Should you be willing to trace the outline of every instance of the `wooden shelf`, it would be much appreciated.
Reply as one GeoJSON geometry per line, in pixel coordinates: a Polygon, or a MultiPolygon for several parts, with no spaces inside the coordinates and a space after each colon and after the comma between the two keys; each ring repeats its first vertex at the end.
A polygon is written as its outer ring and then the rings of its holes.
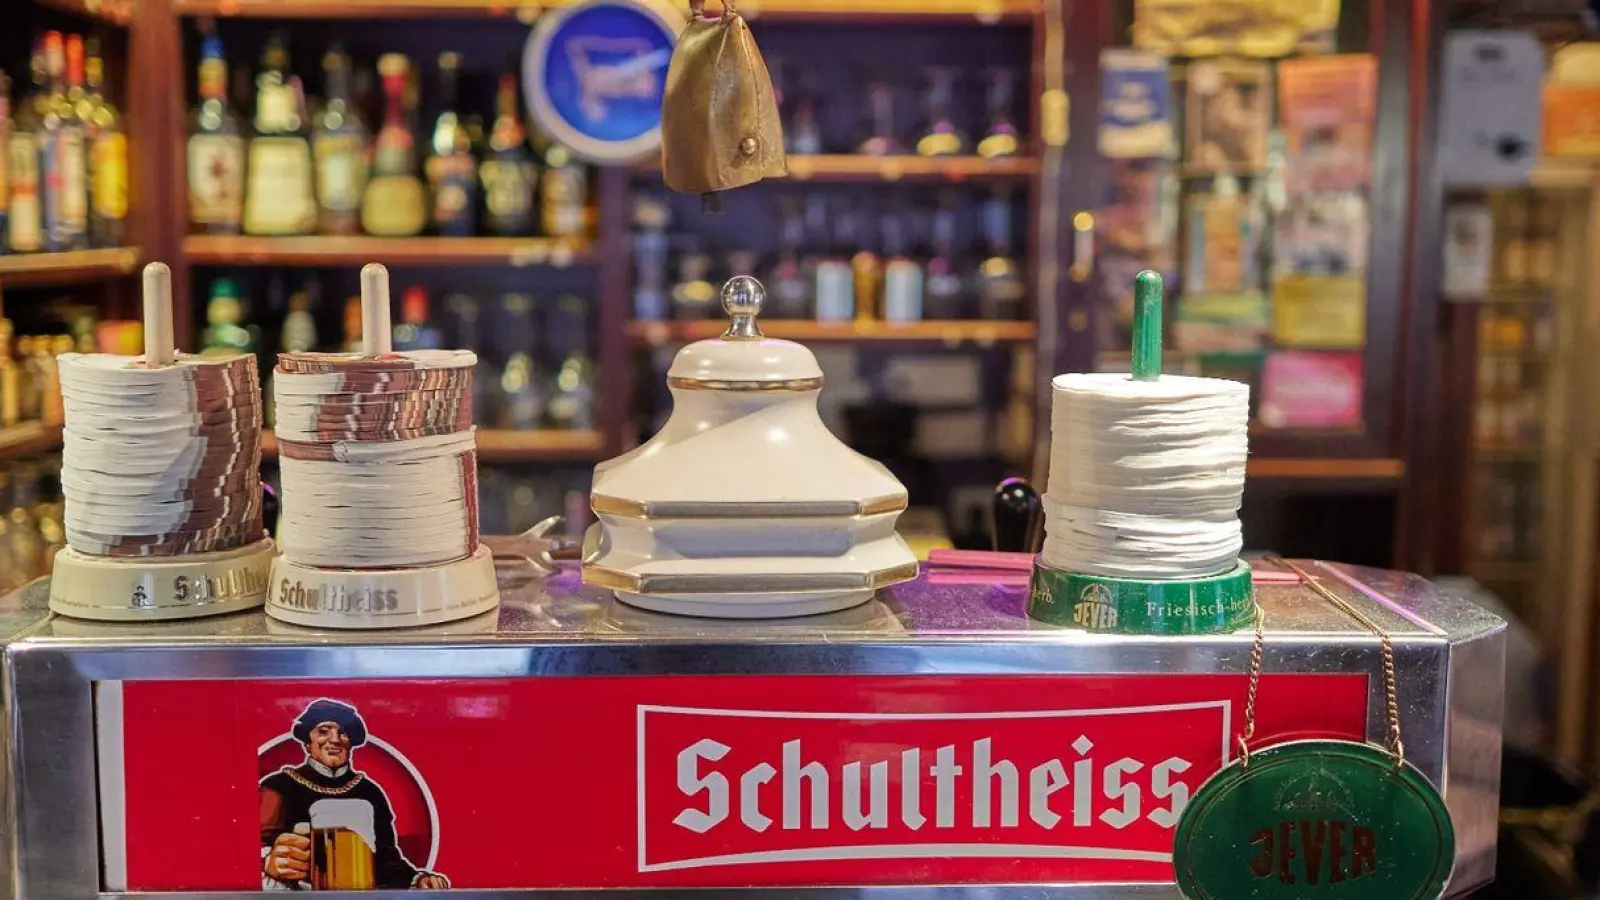
{"type": "Polygon", "coordinates": [[[80,283],[107,280],[128,275],[136,269],[140,260],[139,248],[125,247],[55,253],[36,253],[0,255],[0,286],[10,287],[80,283]]]}
{"type": "MultiPolygon", "coordinates": [[[[600,431],[586,430],[553,430],[519,431],[481,428],[477,432],[477,450],[479,461],[485,463],[503,463],[570,460],[596,460],[605,450],[604,436],[600,431]]],[[[277,441],[272,431],[262,431],[262,454],[264,459],[277,457],[277,441]]]]}
{"type": "Polygon", "coordinates": [[[0,428],[0,459],[10,459],[55,450],[61,446],[63,428],[58,425],[48,425],[38,422],[27,422],[12,426],[0,428]]]}
{"type": "Polygon", "coordinates": [[[262,266],[285,265],[361,265],[370,261],[392,266],[469,265],[552,266],[562,268],[590,258],[589,242],[580,239],[526,238],[452,238],[440,237],[384,238],[361,236],[258,237],[195,235],[184,238],[183,251],[191,264],[262,266]]]}
{"type": "MultiPolygon", "coordinates": [[[[337,19],[375,19],[513,17],[530,22],[541,12],[570,5],[570,0],[175,0],[173,9],[181,15],[268,18],[337,19]]],[[[973,21],[980,24],[1029,21],[1040,11],[1040,0],[740,0],[740,12],[748,18],[811,19],[973,21]]],[[[75,0],[51,0],[59,4],[72,4],[75,0]]],[[[94,0],[76,0],[81,5],[94,0]]]]}
{"type": "MultiPolygon", "coordinates": [[[[988,158],[976,156],[927,157],[911,155],[879,156],[852,154],[792,155],[787,156],[788,181],[837,182],[895,182],[900,181],[957,183],[971,181],[1019,180],[1038,176],[1041,167],[1039,158],[1026,156],[988,158]]],[[[659,176],[659,159],[651,159],[638,164],[638,172],[659,176]]]]}
{"type": "MultiPolygon", "coordinates": [[[[760,327],[767,336],[810,343],[927,343],[953,346],[970,343],[984,346],[1006,343],[1025,343],[1035,340],[1036,328],[1033,322],[1019,321],[952,320],[899,323],[873,322],[819,322],[807,320],[760,320],[760,327]]],[[[627,323],[627,335],[635,346],[660,346],[680,344],[715,337],[727,329],[726,321],[707,320],[701,321],[648,322],[634,321],[627,323]]]]}
{"type": "Polygon", "coordinates": [[[1253,458],[1247,461],[1247,476],[1254,478],[1288,479],[1371,480],[1398,480],[1404,476],[1405,469],[1404,460],[1380,458],[1333,459],[1301,458],[1253,458]]]}
{"type": "Polygon", "coordinates": [[[134,19],[136,0],[33,0],[35,4],[121,26],[129,25],[134,19]]]}

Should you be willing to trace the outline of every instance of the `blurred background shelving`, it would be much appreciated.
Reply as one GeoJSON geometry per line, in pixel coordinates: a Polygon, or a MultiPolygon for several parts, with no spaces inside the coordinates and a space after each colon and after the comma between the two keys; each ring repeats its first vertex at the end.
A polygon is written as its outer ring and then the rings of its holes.
{"type": "Polygon", "coordinates": [[[1427,60],[1408,57],[1402,36],[1419,13],[1399,0],[1348,0],[1306,40],[1246,67],[1265,80],[1216,106],[1247,99],[1260,158],[1214,160],[1228,123],[1190,135],[1192,87],[1219,55],[1141,38],[1133,0],[1096,5],[1047,0],[820,0],[743,3],[782,95],[791,176],[731,194],[719,218],[663,188],[656,160],[590,168],[530,123],[516,78],[508,95],[535,172],[520,219],[492,220],[480,186],[467,186],[466,221],[433,221],[435,138],[444,127],[466,148],[444,162],[475,167],[484,160],[529,32],[557,3],[466,0],[141,0],[138,6],[37,3],[22,30],[0,44],[0,68],[26,79],[35,33],[74,27],[105,30],[106,95],[121,106],[131,147],[129,246],[49,259],[0,254],[0,291],[16,336],[36,338],[15,362],[33,372],[42,347],[131,347],[138,264],[157,258],[172,264],[183,350],[251,350],[267,372],[278,350],[350,347],[356,269],[374,259],[392,267],[399,343],[476,349],[480,446],[506,526],[567,510],[594,462],[633,447],[660,426],[670,403],[662,375],[677,347],[721,332],[714,286],[739,271],[759,275],[769,288],[766,333],[813,345],[829,381],[820,413],[846,441],[892,466],[955,544],[983,545],[988,490],[1004,474],[1042,475],[1052,374],[1125,364],[1125,284],[1142,264],[1168,273],[1171,367],[1244,378],[1295,414],[1255,421],[1246,531],[1280,551],[1403,564],[1399,508],[1412,469],[1398,430],[1408,404],[1400,351],[1416,340],[1407,319],[1403,230],[1415,212],[1408,199],[1414,93],[1427,60]],[[1362,180],[1342,187],[1368,205],[1368,239],[1333,261],[1342,295],[1307,290],[1279,305],[1278,277],[1303,272],[1280,262],[1278,226],[1303,192],[1283,180],[1295,124],[1281,120],[1278,97],[1301,68],[1333,65],[1356,74],[1348,106],[1362,180]],[[245,155],[253,135],[270,132],[334,152],[380,145],[391,121],[412,141],[406,174],[423,181],[427,220],[404,236],[371,237],[360,206],[318,195],[316,223],[251,227],[245,155]],[[1259,205],[1254,261],[1242,275],[1263,298],[1243,311],[1207,266],[1204,203],[1259,205]],[[1145,156],[1107,142],[1129,74],[1127,51],[1144,54],[1171,132],[1166,147],[1145,156]],[[1293,303],[1345,332],[1279,340],[1275,310],[1293,303]],[[1369,528],[1285,533],[1279,523],[1298,516],[1362,516],[1369,528]],[[1245,316],[1257,346],[1241,351],[1191,341],[1245,316]],[[1322,377],[1337,377],[1338,402],[1287,401],[1322,377]],[[258,122],[263,95],[291,99],[292,123],[258,122]],[[392,100],[380,71],[387,53],[406,57],[392,100]]]}

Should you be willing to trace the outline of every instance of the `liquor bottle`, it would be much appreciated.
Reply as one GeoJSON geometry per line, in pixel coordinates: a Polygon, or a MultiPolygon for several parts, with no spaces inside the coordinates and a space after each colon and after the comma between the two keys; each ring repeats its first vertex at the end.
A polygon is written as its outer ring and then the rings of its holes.
{"type": "Polygon", "coordinates": [[[488,141],[488,152],[479,169],[485,199],[487,231],[494,235],[515,236],[528,234],[532,228],[534,192],[537,176],[531,150],[518,110],[516,76],[508,73],[501,76],[497,96],[497,112],[488,141]]]}
{"type": "Polygon", "coordinates": [[[506,339],[506,362],[498,381],[498,402],[501,427],[516,430],[533,430],[540,427],[546,410],[547,399],[542,378],[537,370],[532,350],[531,317],[533,309],[532,297],[521,294],[508,294],[502,300],[502,312],[507,318],[506,326],[501,333],[506,339]]]}
{"type": "Polygon", "coordinates": [[[932,218],[932,256],[927,264],[924,295],[924,316],[929,319],[962,319],[968,317],[968,291],[966,281],[961,274],[956,247],[956,220],[953,197],[947,193],[940,198],[939,205],[932,218]]]}
{"type": "Polygon", "coordinates": [[[42,146],[43,99],[47,96],[42,38],[35,43],[31,64],[32,90],[20,105],[14,117],[6,149],[10,204],[5,243],[12,253],[39,252],[43,247],[43,236],[40,173],[40,161],[42,146]]]}
{"type": "Polygon", "coordinates": [[[533,134],[542,158],[543,169],[540,175],[540,226],[545,235],[556,237],[580,236],[586,233],[588,225],[587,198],[587,171],[566,148],[535,127],[533,134]]]}
{"type": "MultiPolygon", "coordinates": [[[[7,222],[9,217],[10,197],[8,168],[10,139],[13,129],[10,92],[11,88],[10,78],[0,71],[0,254],[6,253],[6,242],[7,222]]],[[[0,350],[9,360],[9,346],[0,350]]],[[[5,319],[0,319],[0,323],[6,323],[5,319]]],[[[9,341],[9,330],[5,336],[9,341]]]]}
{"type": "Polygon", "coordinates": [[[848,322],[855,317],[855,282],[851,261],[859,247],[860,237],[857,218],[847,205],[832,216],[833,230],[828,254],[816,263],[815,276],[815,296],[816,320],[823,322],[848,322]]]}
{"type": "Polygon", "coordinates": [[[781,206],[777,259],[767,279],[769,301],[765,313],[771,320],[811,318],[810,284],[806,278],[800,253],[805,240],[805,225],[798,206],[787,197],[781,206]]]}
{"type": "Polygon", "coordinates": [[[992,70],[986,95],[988,122],[986,134],[977,146],[977,153],[984,157],[1001,157],[1014,156],[1020,152],[1020,133],[1013,119],[1015,84],[1015,73],[1009,69],[1001,68],[992,70]]]}
{"type": "Polygon", "coordinates": [[[93,247],[107,248],[121,246],[128,209],[128,143],[119,111],[103,94],[103,61],[98,38],[90,38],[86,46],[86,96],[79,106],[80,116],[88,125],[90,177],[90,242],[93,247]]]}
{"type": "Polygon", "coordinates": [[[979,265],[976,281],[980,317],[987,319],[1011,320],[1021,318],[1026,294],[1021,268],[1012,252],[1012,221],[1010,195],[1001,187],[984,203],[981,212],[983,237],[987,247],[987,255],[979,265]]]}
{"type": "Polygon", "coordinates": [[[56,252],[85,249],[88,245],[87,211],[88,199],[85,127],[68,95],[67,81],[75,75],[81,91],[82,70],[82,39],[74,42],[76,57],[69,67],[66,49],[67,43],[60,32],[52,31],[45,34],[45,56],[50,92],[43,121],[40,154],[45,251],[56,252]]]}
{"type": "Polygon", "coordinates": [[[219,278],[213,282],[206,310],[207,327],[202,334],[202,356],[231,356],[240,353],[254,353],[259,340],[258,331],[252,326],[243,325],[244,314],[243,303],[236,284],[231,279],[219,278]]]}
{"type": "Polygon", "coordinates": [[[456,109],[458,98],[458,75],[461,58],[459,53],[447,52],[440,55],[438,63],[442,107],[435,122],[431,143],[431,153],[426,163],[426,171],[433,198],[431,222],[434,231],[445,236],[472,236],[476,229],[478,174],[472,155],[471,140],[456,109]]]}
{"type": "Polygon", "coordinates": [[[200,102],[192,114],[187,156],[190,219],[196,231],[211,234],[237,234],[240,230],[243,206],[245,143],[238,118],[228,100],[228,69],[219,37],[210,33],[202,42],[198,78],[200,102]]]}
{"type": "Polygon", "coordinates": [[[363,313],[360,296],[351,296],[345,303],[343,313],[343,341],[340,348],[345,352],[350,353],[360,353],[363,348],[363,313]]]}
{"type": "Polygon", "coordinates": [[[562,297],[558,304],[551,330],[554,345],[561,358],[557,365],[553,391],[548,404],[548,416],[552,427],[567,429],[594,429],[595,370],[587,349],[587,306],[580,297],[568,295],[562,297]]]}
{"type": "Polygon", "coordinates": [[[327,100],[316,118],[313,135],[313,153],[316,163],[316,183],[320,231],[325,234],[350,235],[360,231],[360,204],[368,173],[368,134],[360,115],[350,98],[350,59],[337,44],[324,55],[323,64],[327,100]]]}
{"type": "Polygon", "coordinates": [[[709,316],[718,294],[717,290],[708,279],[711,263],[711,257],[697,249],[693,249],[680,256],[678,280],[670,290],[672,317],[677,320],[702,320],[709,316]]]}
{"type": "Polygon", "coordinates": [[[251,235],[300,235],[313,233],[317,220],[314,169],[307,124],[302,115],[303,99],[289,75],[289,56],[286,39],[280,32],[269,39],[262,56],[262,70],[256,78],[257,95],[252,137],[248,148],[242,230],[251,235]]]}
{"type": "Polygon", "coordinates": [[[378,63],[385,97],[384,123],[375,140],[372,175],[364,193],[361,213],[363,228],[370,234],[382,236],[413,236],[421,233],[427,218],[424,189],[416,174],[414,134],[406,123],[405,97],[410,68],[409,60],[401,54],[384,54],[378,63]]]}
{"type": "Polygon", "coordinates": [[[634,206],[634,261],[636,270],[634,296],[634,318],[641,321],[661,321],[667,319],[669,314],[667,277],[668,259],[668,240],[666,231],[670,218],[670,208],[662,198],[644,194],[636,200],[634,206]]]}
{"type": "Polygon", "coordinates": [[[928,125],[925,133],[916,143],[917,154],[924,156],[945,156],[963,154],[966,149],[966,141],[955,126],[952,116],[955,72],[943,67],[933,69],[930,73],[930,81],[925,100],[928,118],[928,125]]]}
{"type": "Polygon", "coordinates": [[[885,321],[896,322],[919,321],[922,317],[924,278],[922,267],[909,257],[909,243],[906,232],[905,219],[897,215],[886,215],[881,221],[883,252],[886,261],[883,268],[882,317],[885,321]]]}
{"type": "Polygon", "coordinates": [[[892,87],[882,83],[875,83],[868,88],[867,97],[872,130],[870,136],[860,145],[858,153],[878,156],[902,153],[903,147],[895,134],[895,95],[892,87]]]}
{"type": "Polygon", "coordinates": [[[796,92],[790,124],[784,131],[788,144],[787,151],[798,155],[819,154],[823,152],[823,140],[817,114],[817,89],[808,79],[796,92]]]}
{"type": "Polygon", "coordinates": [[[856,250],[850,258],[854,312],[854,318],[858,321],[870,321],[880,318],[880,292],[882,287],[883,267],[882,260],[873,248],[875,241],[864,224],[864,215],[851,209],[848,214],[857,221],[855,232],[857,237],[854,243],[856,250]]]}
{"type": "Polygon", "coordinates": [[[426,290],[420,286],[412,286],[401,295],[401,322],[394,327],[393,345],[396,350],[435,350],[445,346],[439,329],[427,324],[429,316],[428,302],[426,290]]]}
{"type": "Polygon", "coordinates": [[[315,321],[312,311],[312,298],[310,289],[303,289],[293,293],[289,299],[289,311],[282,324],[280,336],[280,346],[284,352],[295,353],[310,352],[317,349],[318,335],[315,321]]]}
{"type": "Polygon", "coordinates": [[[20,420],[20,406],[21,372],[12,354],[14,326],[9,319],[0,318],[0,427],[8,427],[18,424],[20,420]]]}

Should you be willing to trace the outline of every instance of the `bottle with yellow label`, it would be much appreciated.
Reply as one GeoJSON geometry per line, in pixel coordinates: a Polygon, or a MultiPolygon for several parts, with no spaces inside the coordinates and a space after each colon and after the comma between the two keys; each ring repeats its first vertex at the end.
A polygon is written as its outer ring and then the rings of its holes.
{"type": "Polygon", "coordinates": [[[79,115],[88,127],[90,170],[90,246],[102,248],[121,246],[128,207],[128,145],[119,111],[103,94],[103,60],[98,39],[90,38],[87,44],[86,78],[87,88],[84,99],[79,103],[79,115]]]}
{"type": "Polygon", "coordinates": [[[385,120],[375,139],[371,180],[367,182],[362,200],[361,215],[363,229],[369,234],[390,237],[414,236],[421,232],[427,220],[424,188],[416,173],[414,137],[405,120],[404,96],[410,69],[409,59],[399,54],[387,54],[380,58],[378,66],[385,96],[385,120]]]}
{"type": "Polygon", "coordinates": [[[253,135],[248,147],[242,231],[255,235],[302,235],[314,231],[317,221],[312,154],[299,82],[290,76],[287,40],[282,34],[274,34],[268,41],[262,57],[263,68],[257,79],[257,96],[253,135]]]}

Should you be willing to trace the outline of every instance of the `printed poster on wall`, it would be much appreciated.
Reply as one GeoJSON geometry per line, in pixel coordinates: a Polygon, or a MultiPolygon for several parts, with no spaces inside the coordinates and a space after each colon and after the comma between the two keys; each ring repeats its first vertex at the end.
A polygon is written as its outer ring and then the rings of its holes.
{"type": "MultiPolygon", "coordinates": [[[[192,891],[705,887],[960,883],[1127,883],[1170,881],[1173,829],[1190,795],[1233,754],[1248,682],[1243,675],[1111,676],[811,676],[627,677],[363,681],[192,681],[99,683],[96,690],[105,874],[109,890],[192,891]],[[174,731],[196,727],[206,734],[195,750],[174,731]]],[[[1300,737],[1363,738],[1369,686],[1365,675],[1267,675],[1262,678],[1258,738],[1263,742],[1300,737]]]]}

